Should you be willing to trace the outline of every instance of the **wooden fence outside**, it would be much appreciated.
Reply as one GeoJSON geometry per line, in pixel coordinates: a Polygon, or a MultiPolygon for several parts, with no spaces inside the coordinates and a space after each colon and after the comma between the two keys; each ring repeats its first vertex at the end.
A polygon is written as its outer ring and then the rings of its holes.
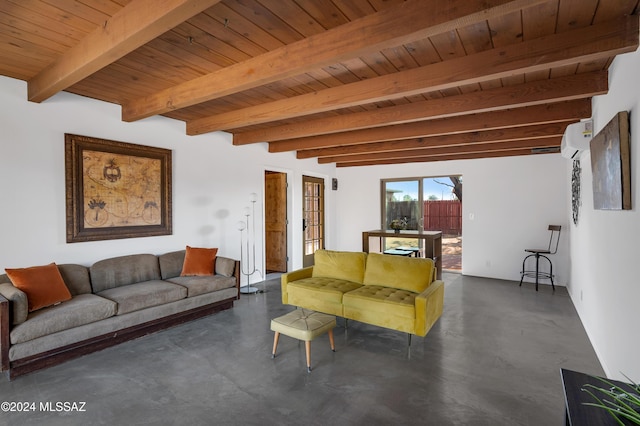
{"type": "MultiPolygon", "coordinates": [[[[429,200],[424,202],[424,230],[433,231],[442,231],[444,235],[462,235],[462,203],[458,200],[429,200]]],[[[413,201],[392,201],[387,204],[387,217],[389,220],[406,218],[408,223],[407,229],[414,230],[418,229],[419,204],[415,200],[413,201]]]]}
{"type": "Polygon", "coordinates": [[[442,231],[444,235],[462,235],[462,203],[458,200],[434,200],[434,201],[424,201],[424,229],[429,231],[434,230],[442,231]]]}

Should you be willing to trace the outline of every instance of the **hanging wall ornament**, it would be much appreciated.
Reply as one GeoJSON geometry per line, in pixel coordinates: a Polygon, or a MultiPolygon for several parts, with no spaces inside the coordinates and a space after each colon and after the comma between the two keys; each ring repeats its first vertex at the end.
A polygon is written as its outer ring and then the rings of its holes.
{"type": "Polygon", "coordinates": [[[581,204],[580,196],[581,172],[580,159],[573,160],[572,181],[572,208],[573,222],[576,226],[578,222],[580,204],[581,204]]]}

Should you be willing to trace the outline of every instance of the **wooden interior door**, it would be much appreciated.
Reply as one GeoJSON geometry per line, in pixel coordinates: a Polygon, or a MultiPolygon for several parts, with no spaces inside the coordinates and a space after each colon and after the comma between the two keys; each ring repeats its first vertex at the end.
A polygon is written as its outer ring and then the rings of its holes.
{"type": "Polygon", "coordinates": [[[316,177],[303,176],[303,266],[305,267],[314,265],[314,254],[316,250],[324,248],[324,229],[325,225],[324,206],[324,180],[316,177]]]}
{"type": "Polygon", "coordinates": [[[287,272],[287,177],[286,173],[265,171],[265,246],[266,272],[287,272]]]}

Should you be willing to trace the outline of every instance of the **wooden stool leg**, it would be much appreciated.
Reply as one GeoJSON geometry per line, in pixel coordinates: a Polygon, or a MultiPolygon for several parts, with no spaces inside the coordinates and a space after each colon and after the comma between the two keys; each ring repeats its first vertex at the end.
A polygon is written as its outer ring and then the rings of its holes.
{"type": "Polygon", "coordinates": [[[328,331],[329,338],[331,350],[335,352],[335,346],[333,330],[332,329],[328,331]]]}
{"type": "Polygon", "coordinates": [[[274,339],[274,341],[272,353],[272,358],[275,358],[276,352],[280,334],[279,332],[275,332],[274,339]]]}
{"type": "Polygon", "coordinates": [[[310,352],[310,341],[305,341],[306,360],[307,362],[308,372],[311,372],[310,352]]]}

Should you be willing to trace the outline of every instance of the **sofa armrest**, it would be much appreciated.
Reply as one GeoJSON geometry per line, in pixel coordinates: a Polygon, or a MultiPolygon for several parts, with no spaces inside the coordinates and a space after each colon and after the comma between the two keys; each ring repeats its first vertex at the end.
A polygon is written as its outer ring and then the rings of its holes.
{"type": "Polygon", "coordinates": [[[234,260],[235,264],[234,271],[234,275],[236,282],[237,293],[236,300],[239,300],[241,292],[240,293],[241,275],[241,264],[239,260],[234,260]]]}
{"type": "Polygon", "coordinates": [[[313,266],[289,272],[281,275],[282,304],[288,304],[287,283],[306,278],[312,278],[313,266]]]}
{"type": "Polygon", "coordinates": [[[10,342],[9,333],[10,332],[9,301],[5,297],[0,294],[0,371],[5,371],[9,369],[9,346],[10,342]]]}
{"type": "Polygon", "coordinates": [[[240,299],[241,270],[240,261],[230,258],[222,256],[216,256],[214,268],[214,275],[221,275],[227,277],[234,277],[236,282],[237,293],[236,300],[240,299]]]}
{"type": "Polygon", "coordinates": [[[2,283],[0,286],[0,295],[7,299],[10,303],[10,322],[14,325],[20,324],[26,321],[28,314],[28,301],[26,293],[19,289],[8,283],[2,283]]]}
{"type": "Polygon", "coordinates": [[[416,314],[415,325],[415,334],[424,337],[430,329],[440,317],[442,315],[444,302],[444,281],[436,280],[424,291],[415,297],[415,310],[416,314]]]}

